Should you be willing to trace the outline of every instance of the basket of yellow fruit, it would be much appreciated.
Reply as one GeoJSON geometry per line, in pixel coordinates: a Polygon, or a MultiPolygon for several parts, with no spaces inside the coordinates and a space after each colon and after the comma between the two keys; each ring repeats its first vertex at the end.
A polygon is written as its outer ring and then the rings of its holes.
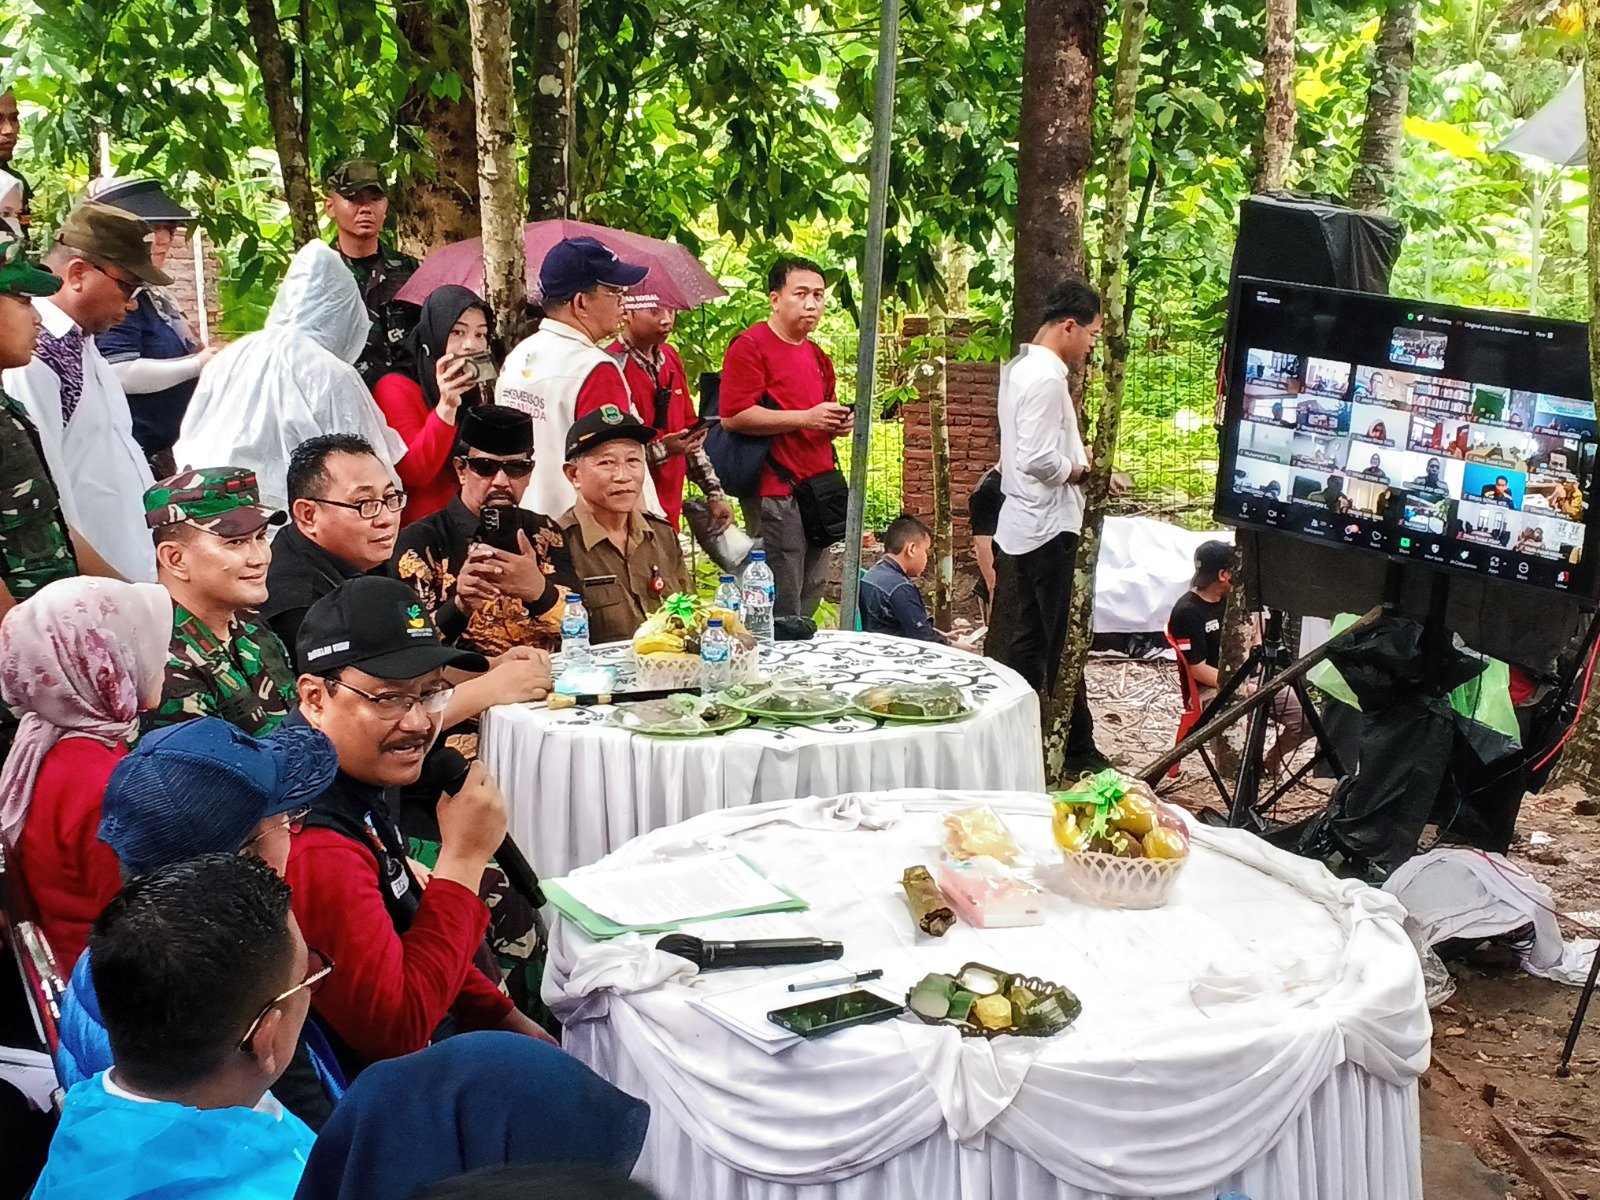
{"type": "Polygon", "coordinates": [[[643,690],[663,690],[700,687],[702,678],[700,638],[712,618],[722,618],[724,630],[732,642],[732,682],[752,682],[757,676],[758,665],[757,642],[734,613],[682,593],[674,593],[635,631],[632,641],[638,687],[643,690]]]}
{"type": "Polygon", "coordinates": [[[1053,793],[1055,808],[1052,831],[1063,856],[1065,878],[1084,900],[1108,907],[1143,909],[1163,905],[1189,857],[1189,835],[1180,811],[1159,801],[1144,782],[1128,779],[1112,769],[1082,779],[1068,791],[1053,793]]]}

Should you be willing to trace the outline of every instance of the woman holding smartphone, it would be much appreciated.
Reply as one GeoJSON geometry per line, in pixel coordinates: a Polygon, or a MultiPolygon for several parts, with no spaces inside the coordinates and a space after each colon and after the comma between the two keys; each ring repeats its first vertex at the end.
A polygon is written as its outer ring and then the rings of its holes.
{"type": "Polygon", "coordinates": [[[396,468],[409,499],[402,517],[402,527],[443,509],[459,487],[451,462],[460,410],[484,402],[480,388],[486,379],[491,388],[497,373],[489,347],[492,316],[486,304],[468,288],[447,284],[433,291],[424,302],[419,323],[407,342],[406,366],[381,377],[374,386],[374,397],[391,428],[403,439],[408,449],[396,468]]]}

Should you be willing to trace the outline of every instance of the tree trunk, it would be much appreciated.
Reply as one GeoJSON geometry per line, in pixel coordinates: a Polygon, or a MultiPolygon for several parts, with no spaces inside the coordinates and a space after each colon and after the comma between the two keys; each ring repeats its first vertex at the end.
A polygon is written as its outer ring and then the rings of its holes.
{"type": "Polygon", "coordinates": [[[422,256],[440,246],[480,236],[476,123],[471,85],[472,67],[470,60],[459,62],[435,59],[440,41],[465,50],[458,40],[437,38],[439,18],[433,5],[402,3],[396,8],[400,32],[418,58],[432,62],[435,73],[452,70],[464,81],[460,95],[454,100],[432,94],[428,74],[419,73],[396,117],[405,149],[426,150],[433,164],[432,177],[418,173],[390,200],[402,249],[422,256]]]}
{"type": "Polygon", "coordinates": [[[933,499],[931,564],[933,568],[933,592],[932,619],[937,628],[949,628],[953,574],[951,469],[947,404],[948,360],[950,344],[950,324],[948,276],[951,258],[951,241],[947,238],[939,247],[940,268],[945,276],[931,291],[928,329],[933,355],[927,389],[933,499]]]}
{"type": "Polygon", "coordinates": [[[1115,457],[1129,345],[1124,297],[1132,157],[1136,139],[1136,118],[1148,0],[1124,0],[1119,50],[1112,88],[1112,117],[1106,157],[1106,194],[1102,240],[1103,255],[1099,286],[1103,301],[1104,338],[1106,349],[1102,397],[1094,432],[1092,465],[1085,483],[1085,514],[1076,558],[1068,630],[1054,690],[1047,703],[1044,721],[1046,776],[1052,786],[1066,786],[1063,773],[1074,695],[1084,674],[1092,641],[1095,576],[1105,508],[1115,457]]]}
{"type": "Polygon", "coordinates": [[[533,84],[529,113],[528,214],[531,220],[568,218],[574,215],[574,161],[576,134],[576,83],[579,25],[579,0],[537,0],[534,11],[532,44],[534,56],[529,74],[533,84]]]}
{"type": "Polygon", "coordinates": [[[1375,58],[1368,92],[1361,142],[1349,192],[1350,205],[1368,212],[1384,212],[1397,174],[1408,105],[1409,80],[1414,60],[1419,0],[1391,0],[1382,15],[1375,43],[1375,58]]]}
{"type": "Polygon", "coordinates": [[[485,278],[484,296],[496,316],[499,333],[507,345],[522,322],[526,293],[523,224],[515,138],[510,0],[467,0],[473,47],[473,92],[475,99],[485,278]]]}
{"type": "Polygon", "coordinates": [[[1296,0],[1265,0],[1265,43],[1263,81],[1265,100],[1262,149],[1259,167],[1253,190],[1258,193],[1279,190],[1285,186],[1290,162],[1295,146],[1297,112],[1295,63],[1297,14],[1296,0]]]}
{"type": "Polygon", "coordinates": [[[1014,344],[1020,346],[1037,334],[1047,293],[1065,278],[1086,275],[1084,242],[1085,184],[1092,160],[1093,113],[1106,16],[1105,0],[1026,0],[1022,96],[1020,108],[1016,242],[1014,257],[1014,344]]]}
{"type": "MultiPolygon", "coordinates": [[[[1296,0],[1266,0],[1264,83],[1266,95],[1262,151],[1253,191],[1257,194],[1282,189],[1294,147],[1297,106],[1295,87],[1296,0]]],[[[1256,598],[1248,594],[1250,584],[1256,577],[1250,540],[1240,538],[1234,571],[1235,584],[1228,594],[1223,620],[1219,677],[1225,679],[1245,661],[1254,642],[1255,626],[1253,615],[1256,598]]],[[[1219,765],[1226,775],[1234,770],[1233,746],[1223,738],[1218,747],[1219,765]]]]}
{"type": "MultiPolygon", "coordinates": [[[[1564,749],[1552,779],[1554,785],[1574,784],[1592,795],[1600,794],[1600,689],[1596,689],[1580,715],[1576,730],[1564,749]]],[[[1584,69],[1584,108],[1586,132],[1591,146],[1600,146],[1600,4],[1592,1],[1584,5],[1586,53],[1584,69]]],[[[1600,204],[1590,203],[1588,212],[1587,245],[1589,272],[1590,312],[1600,314],[1600,204]]],[[[1600,394],[1600,329],[1591,321],[1590,330],[1591,372],[1596,394],[1600,394]]]]}
{"type": "Polygon", "coordinates": [[[319,237],[318,206],[309,168],[307,147],[295,101],[289,58],[283,41],[273,0],[244,0],[262,79],[262,88],[279,162],[296,245],[303,245],[319,237]]]}

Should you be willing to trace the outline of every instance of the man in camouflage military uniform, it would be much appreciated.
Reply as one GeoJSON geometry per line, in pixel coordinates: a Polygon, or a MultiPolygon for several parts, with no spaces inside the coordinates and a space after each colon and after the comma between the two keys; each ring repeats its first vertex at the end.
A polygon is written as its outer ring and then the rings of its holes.
{"type": "Polygon", "coordinates": [[[337,228],[335,246],[359,285],[372,323],[366,348],[355,365],[370,389],[382,375],[389,372],[421,315],[418,305],[396,300],[395,295],[417,269],[418,261],[380,242],[388,207],[384,177],[376,162],[358,159],[336,163],[326,173],[325,211],[337,228]]]}
{"type": "Polygon", "coordinates": [[[155,539],[159,582],[170,591],[174,604],[174,628],[160,706],[142,719],[146,731],[203,716],[221,717],[256,737],[274,731],[296,704],[296,673],[283,643],[253,611],[267,599],[266,577],[271,557],[268,527],[284,524],[286,514],[261,507],[256,476],[248,470],[225,467],[189,470],[156,483],[144,496],[146,519],[155,539]]]}
{"type": "MultiPolygon", "coordinates": [[[[78,575],[79,568],[73,545],[35,428],[22,405],[0,389],[0,614],[54,580],[78,575]]],[[[31,298],[53,295],[62,286],[59,278],[33,266],[22,256],[22,244],[10,231],[0,230],[0,369],[26,366],[33,357],[41,318],[30,302],[31,298]]]]}

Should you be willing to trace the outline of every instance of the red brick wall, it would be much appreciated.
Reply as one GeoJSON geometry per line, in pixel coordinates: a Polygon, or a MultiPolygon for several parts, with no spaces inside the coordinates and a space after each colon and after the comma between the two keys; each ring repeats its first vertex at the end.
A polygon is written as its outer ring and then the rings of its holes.
{"type": "MultiPolygon", "coordinates": [[[[946,370],[946,403],[951,465],[953,549],[956,569],[954,595],[959,602],[969,594],[976,572],[967,517],[967,500],[985,471],[999,460],[999,446],[995,416],[1001,364],[951,361],[946,370]]],[[[933,489],[931,436],[927,401],[920,399],[902,406],[904,469],[902,493],[904,510],[930,521],[933,513],[933,489]]],[[[915,328],[908,318],[906,334],[913,337],[926,331],[920,317],[915,328]]]]}
{"type": "MultiPolygon", "coordinates": [[[[169,291],[179,308],[189,319],[198,334],[200,327],[200,305],[198,301],[193,248],[181,230],[175,235],[164,270],[175,279],[169,291]]],[[[207,237],[204,243],[205,280],[205,304],[210,338],[214,343],[220,340],[217,332],[221,316],[219,284],[221,267],[213,242],[207,237]]]]}

